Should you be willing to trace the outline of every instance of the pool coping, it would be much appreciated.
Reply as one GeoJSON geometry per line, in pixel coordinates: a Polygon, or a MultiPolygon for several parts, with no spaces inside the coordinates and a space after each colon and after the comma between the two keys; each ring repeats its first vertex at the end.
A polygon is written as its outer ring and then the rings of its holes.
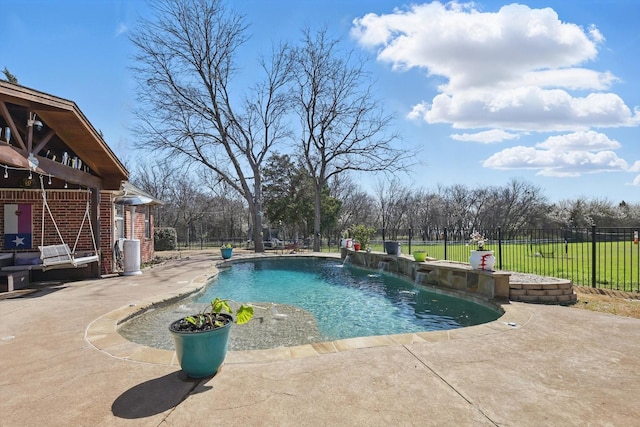
{"type": "MultiPolygon", "coordinates": [[[[491,322],[467,327],[449,330],[374,336],[352,338],[287,347],[280,347],[269,349],[234,351],[228,352],[224,363],[229,364],[281,361],[319,356],[323,354],[345,352],[365,348],[426,343],[472,338],[505,332],[525,326],[530,320],[533,314],[526,304],[504,302],[497,305],[504,312],[501,317],[491,322]]],[[[187,285],[177,290],[143,300],[135,304],[130,304],[107,313],[91,322],[85,330],[85,339],[96,349],[115,358],[134,362],[172,366],[179,366],[175,351],[154,348],[129,341],[117,332],[119,325],[156,305],[175,301],[202,290],[208,281],[217,275],[220,267],[224,267],[225,261],[223,260],[215,264],[210,272],[196,277],[187,285]]],[[[248,259],[256,256],[243,256],[238,258],[248,259]]],[[[308,255],[317,257],[317,253],[308,255]]]]}

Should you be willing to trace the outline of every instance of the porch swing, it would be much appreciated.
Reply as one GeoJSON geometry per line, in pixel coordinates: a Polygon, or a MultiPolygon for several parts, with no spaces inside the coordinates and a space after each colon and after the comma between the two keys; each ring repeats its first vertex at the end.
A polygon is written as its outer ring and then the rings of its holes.
{"type": "Polygon", "coordinates": [[[72,250],[69,247],[67,243],[65,243],[58,226],[47,202],[47,197],[42,175],[40,175],[40,180],[43,202],[42,214],[41,245],[37,247],[40,251],[40,257],[42,261],[43,270],[69,268],[78,268],[99,261],[99,257],[90,215],[90,191],[87,187],[87,199],[85,213],[72,250]],[[87,218],[93,245],[93,255],[76,257],[76,250],[78,242],[87,218]],[[56,245],[44,245],[45,217],[45,210],[47,211],[62,244],[56,245]]]}

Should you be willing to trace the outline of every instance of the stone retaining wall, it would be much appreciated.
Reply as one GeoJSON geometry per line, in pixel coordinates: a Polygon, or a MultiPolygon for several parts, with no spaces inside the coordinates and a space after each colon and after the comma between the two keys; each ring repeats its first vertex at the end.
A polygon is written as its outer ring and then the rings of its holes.
{"type": "Polygon", "coordinates": [[[532,283],[509,283],[509,297],[511,301],[515,301],[552,304],[574,304],[577,300],[577,294],[574,292],[572,283],[568,280],[556,279],[547,281],[532,283]]]}
{"type": "Polygon", "coordinates": [[[571,304],[577,302],[577,294],[573,291],[572,283],[568,280],[514,273],[515,279],[511,278],[511,273],[502,271],[485,271],[472,269],[470,265],[466,263],[428,259],[424,262],[416,262],[411,256],[403,255],[396,256],[378,252],[355,251],[343,248],[341,254],[343,259],[349,257],[346,261],[353,264],[375,269],[380,269],[405,276],[418,285],[464,293],[490,299],[497,299],[533,303],[558,304],[571,304]],[[531,280],[522,279],[529,276],[531,280]]]}
{"type": "Polygon", "coordinates": [[[380,269],[405,276],[418,285],[465,293],[491,299],[498,299],[507,300],[509,296],[509,272],[473,270],[469,264],[429,259],[424,262],[417,262],[411,257],[403,255],[396,256],[378,252],[353,251],[343,248],[342,257],[350,257],[345,261],[353,264],[375,269],[380,269]]]}

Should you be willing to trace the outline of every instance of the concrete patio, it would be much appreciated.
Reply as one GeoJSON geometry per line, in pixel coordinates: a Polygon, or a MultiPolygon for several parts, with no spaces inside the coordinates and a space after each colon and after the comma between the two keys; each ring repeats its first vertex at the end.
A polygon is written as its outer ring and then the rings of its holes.
{"type": "Polygon", "coordinates": [[[447,332],[432,332],[412,337],[390,337],[313,346],[309,349],[280,349],[262,352],[233,352],[220,373],[211,379],[188,380],[174,363],[161,360],[153,364],[153,355],[130,359],[129,355],[146,353],[134,344],[100,341],[92,328],[112,312],[171,294],[200,281],[211,272],[218,256],[192,256],[144,270],[141,276],[116,277],[44,287],[34,292],[0,299],[0,426],[183,426],[206,423],[293,426],[339,425],[386,426],[390,425],[447,426],[509,425],[518,426],[557,426],[580,425],[637,426],[640,418],[640,320],[563,307],[510,303],[504,317],[490,324],[447,332]]]}

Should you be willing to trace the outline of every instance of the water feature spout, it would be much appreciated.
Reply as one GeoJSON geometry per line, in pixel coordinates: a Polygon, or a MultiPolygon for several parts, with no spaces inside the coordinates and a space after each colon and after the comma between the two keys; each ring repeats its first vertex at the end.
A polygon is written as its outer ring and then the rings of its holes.
{"type": "Polygon", "coordinates": [[[389,262],[387,261],[380,261],[378,264],[378,270],[381,271],[387,271],[389,266],[389,262]]]}
{"type": "Polygon", "coordinates": [[[421,285],[424,279],[425,275],[425,273],[423,272],[416,272],[416,274],[414,282],[417,285],[421,285]]]}
{"type": "Polygon", "coordinates": [[[344,260],[342,265],[344,266],[344,265],[348,263],[350,259],[350,255],[346,255],[345,259],[344,260]]]}

